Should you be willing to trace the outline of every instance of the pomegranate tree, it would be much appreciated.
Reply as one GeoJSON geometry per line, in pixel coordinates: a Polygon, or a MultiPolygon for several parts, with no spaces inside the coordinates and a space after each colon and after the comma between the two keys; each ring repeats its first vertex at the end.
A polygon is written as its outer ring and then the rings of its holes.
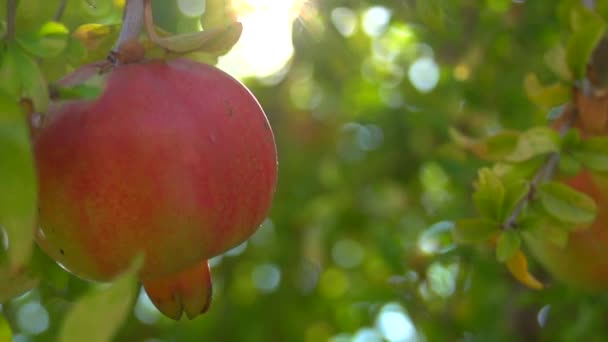
{"type": "MultiPolygon", "coordinates": [[[[190,318],[206,310],[210,301],[211,289],[208,259],[241,243],[253,234],[269,211],[277,178],[277,160],[273,135],[265,114],[255,98],[245,86],[215,67],[183,59],[169,61],[148,61],[118,66],[106,74],[104,91],[97,99],[62,102],[53,108],[45,124],[36,135],[34,143],[39,182],[40,228],[37,240],[42,249],[71,272],[86,279],[106,281],[128,268],[134,257],[141,252],[146,256],[140,278],[151,299],[163,314],[178,320],[184,311],[190,318]]],[[[78,83],[87,78],[90,68],[85,68],[64,79],[66,83],[78,83]]]]}

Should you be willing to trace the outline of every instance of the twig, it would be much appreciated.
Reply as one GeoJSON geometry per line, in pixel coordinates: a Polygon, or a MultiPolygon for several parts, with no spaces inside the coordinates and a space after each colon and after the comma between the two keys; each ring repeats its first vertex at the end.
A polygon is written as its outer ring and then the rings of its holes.
{"type": "Polygon", "coordinates": [[[119,62],[116,57],[119,52],[120,47],[125,43],[137,39],[142,31],[144,22],[144,0],[127,0],[123,14],[123,21],[121,31],[113,49],[109,54],[108,58],[112,64],[118,64],[119,62]]]}
{"type": "Polygon", "coordinates": [[[60,0],[60,4],[55,13],[54,20],[55,21],[57,22],[60,21],[64,13],[66,7],[67,1],[68,0],[60,0]]]}
{"type": "MultiPolygon", "coordinates": [[[[514,228],[518,219],[526,207],[534,198],[539,185],[552,177],[558,165],[560,157],[560,152],[552,152],[547,157],[545,162],[535,174],[533,178],[530,182],[528,191],[525,196],[520,199],[511,213],[502,225],[503,230],[506,230],[514,228]]],[[[559,134],[562,139],[572,126],[573,125],[577,115],[576,108],[571,105],[566,105],[561,115],[565,117],[565,121],[561,124],[559,134]]]]}
{"type": "Polygon", "coordinates": [[[7,40],[11,40],[14,38],[15,34],[15,28],[16,6],[17,8],[16,0],[8,0],[7,3],[7,25],[6,36],[5,36],[7,40]]]}

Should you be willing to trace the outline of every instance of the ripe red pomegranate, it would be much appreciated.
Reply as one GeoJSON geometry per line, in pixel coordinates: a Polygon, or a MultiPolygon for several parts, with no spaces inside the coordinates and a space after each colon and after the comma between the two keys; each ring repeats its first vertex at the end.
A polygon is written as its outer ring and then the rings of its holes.
{"type": "MultiPolygon", "coordinates": [[[[39,179],[40,227],[38,242],[42,249],[66,268],[80,277],[102,281],[109,280],[127,268],[136,254],[143,251],[145,260],[140,277],[149,295],[160,311],[177,320],[184,311],[191,318],[207,309],[210,300],[211,286],[207,260],[241,243],[252,235],[269,211],[277,178],[277,160],[273,135],[265,114],[254,97],[245,86],[215,67],[180,59],[171,61],[152,61],[118,66],[107,75],[104,91],[98,99],[91,101],[79,100],[60,104],[49,113],[49,119],[35,137],[34,145],[39,179]]],[[[85,68],[66,78],[65,84],[79,83],[91,69],[85,68]]]]}

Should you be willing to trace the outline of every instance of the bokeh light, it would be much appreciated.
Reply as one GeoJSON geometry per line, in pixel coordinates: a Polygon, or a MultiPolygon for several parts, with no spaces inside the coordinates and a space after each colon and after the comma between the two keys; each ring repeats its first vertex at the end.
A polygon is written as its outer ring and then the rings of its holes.
{"type": "Polygon", "coordinates": [[[417,341],[417,335],[415,326],[402,306],[397,303],[389,303],[384,305],[378,315],[376,323],[377,328],[385,339],[391,342],[412,342],[417,341]]]}
{"type": "Polygon", "coordinates": [[[183,14],[190,17],[196,17],[201,15],[205,12],[206,6],[206,0],[177,0],[178,7],[183,14]]]}
{"type": "Polygon", "coordinates": [[[427,93],[433,90],[436,86],[439,80],[440,75],[439,71],[439,67],[433,59],[428,57],[422,57],[412,63],[408,71],[409,80],[416,89],[423,93],[427,93]]]}
{"type": "Polygon", "coordinates": [[[252,280],[256,288],[261,292],[265,293],[269,293],[275,291],[278,287],[280,283],[281,279],[281,271],[277,266],[273,264],[268,263],[266,264],[262,264],[255,267],[252,272],[252,280]]]}
{"type": "Polygon", "coordinates": [[[50,320],[48,312],[38,301],[33,301],[24,304],[20,307],[17,313],[17,324],[20,330],[26,334],[37,335],[47,330],[49,326],[50,320]]]}
{"type": "Polygon", "coordinates": [[[137,319],[143,323],[148,324],[153,324],[157,322],[161,315],[159,311],[157,310],[145,291],[141,288],[137,301],[134,308],[134,312],[137,319]]]}
{"type": "Polygon", "coordinates": [[[292,23],[299,15],[306,1],[298,0],[233,0],[233,6],[236,10],[238,19],[242,22],[244,29],[240,40],[228,54],[220,59],[217,66],[240,78],[255,76],[261,78],[270,76],[280,71],[289,61],[293,55],[292,32],[292,23]]]}
{"type": "Polygon", "coordinates": [[[347,37],[351,36],[355,33],[357,26],[357,18],[356,13],[352,10],[348,8],[343,7],[339,7],[332,10],[331,15],[332,22],[336,28],[343,36],[347,37]]]}

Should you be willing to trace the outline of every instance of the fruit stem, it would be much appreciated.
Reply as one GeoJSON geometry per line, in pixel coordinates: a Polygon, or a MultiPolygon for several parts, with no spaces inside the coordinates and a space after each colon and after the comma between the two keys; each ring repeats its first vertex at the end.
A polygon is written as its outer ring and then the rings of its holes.
{"type": "Polygon", "coordinates": [[[127,0],[125,6],[123,14],[123,21],[121,31],[113,49],[108,58],[116,65],[118,61],[114,56],[119,53],[119,49],[124,43],[138,39],[143,29],[144,17],[144,0],[127,0]]]}
{"type": "MultiPolygon", "coordinates": [[[[506,230],[515,228],[517,220],[530,201],[534,199],[538,186],[552,177],[559,163],[560,156],[560,152],[552,152],[547,157],[546,161],[538,170],[529,184],[529,188],[525,196],[520,199],[511,213],[502,225],[503,230],[506,230]]],[[[563,138],[573,125],[577,116],[577,110],[575,106],[571,105],[566,105],[560,116],[565,118],[559,128],[559,132],[560,138],[563,138]]]]}
{"type": "Polygon", "coordinates": [[[14,38],[15,32],[15,28],[16,6],[17,8],[16,0],[8,0],[7,3],[7,26],[5,38],[8,40],[12,40],[14,38]]]}

